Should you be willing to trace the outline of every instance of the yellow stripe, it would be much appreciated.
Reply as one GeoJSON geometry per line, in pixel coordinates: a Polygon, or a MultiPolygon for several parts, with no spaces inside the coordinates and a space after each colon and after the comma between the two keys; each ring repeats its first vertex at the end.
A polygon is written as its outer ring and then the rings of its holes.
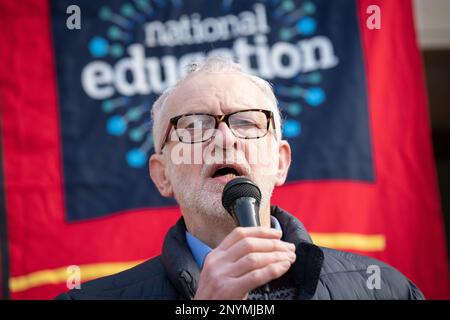
{"type": "Polygon", "coordinates": [[[384,235],[368,235],[364,234],[344,233],[311,233],[311,237],[316,245],[337,249],[355,250],[367,252],[381,251],[385,250],[386,246],[386,240],[384,235]]]}
{"type": "MultiPolygon", "coordinates": [[[[10,278],[9,283],[11,292],[21,292],[36,287],[52,284],[58,284],[66,282],[69,276],[68,267],[60,267],[62,268],[42,270],[34,272],[24,275],[10,278]]],[[[136,265],[142,261],[137,261],[135,262],[126,262],[108,263],[88,264],[79,266],[81,271],[81,282],[88,280],[120,272],[136,265]]]]}
{"type": "MultiPolygon", "coordinates": [[[[320,246],[338,249],[356,250],[366,252],[383,251],[386,246],[385,235],[369,235],[349,233],[311,233],[314,243],[320,246]]],[[[45,285],[65,283],[69,275],[67,271],[67,266],[55,269],[41,270],[24,275],[10,278],[9,284],[11,292],[14,293],[45,285]]],[[[84,281],[120,272],[130,268],[142,262],[143,261],[135,261],[133,262],[101,263],[83,265],[79,266],[81,270],[81,281],[84,281]]]]}

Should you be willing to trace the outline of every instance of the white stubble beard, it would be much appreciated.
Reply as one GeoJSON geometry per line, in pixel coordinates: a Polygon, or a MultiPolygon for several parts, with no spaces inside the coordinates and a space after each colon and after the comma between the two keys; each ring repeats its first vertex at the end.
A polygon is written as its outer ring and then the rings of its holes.
{"type": "MultiPolygon", "coordinates": [[[[209,225],[217,228],[232,229],[237,226],[235,221],[222,205],[222,195],[224,186],[218,183],[203,183],[198,191],[195,187],[184,175],[174,175],[178,178],[174,185],[174,191],[175,197],[185,215],[201,217],[203,225],[209,225]]],[[[250,173],[249,178],[257,184],[260,189],[262,198],[260,206],[260,211],[270,207],[270,200],[274,187],[274,177],[270,175],[264,175],[258,179],[250,173]]]]}
{"type": "MultiPolygon", "coordinates": [[[[235,221],[222,205],[222,194],[224,185],[210,181],[207,175],[208,166],[203,165],[199,178],[203,180],[202,184],[197,191],[196,187],[198,183],[190,181],[187,176],[178,174],[174,171],[176,166],[171,166],[172,175],[176,180],[173,184],[175,198],[180,206],[184,214],[195,218],[200,217],[203,225],[208,225],[230,231],[237,226],[235,221]]],[[[247,174],[250,179],[255,182],[260,189],[261,193],[260,216],[266,213],[261,210],[270,210],[270,200],[275,184],[274,168],[264,168],[259,178],[254,175],[249,165],[246,165],[247,174]]],[[[225,158],[230,154],[226,153],[225,158]]],[[[244,155],[238,154],[242,157],[244,155]]]]}

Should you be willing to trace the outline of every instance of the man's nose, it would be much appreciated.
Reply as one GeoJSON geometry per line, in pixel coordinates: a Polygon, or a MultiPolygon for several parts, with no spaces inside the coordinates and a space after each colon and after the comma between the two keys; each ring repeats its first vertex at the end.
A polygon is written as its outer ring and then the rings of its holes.
{"type": "Polygon", "coordinates": [[[236,143],[236,139],[237,139],[230,129],[226,123],[222,122],[220,122],[218,127],[218,131],[217,135],[219,136],[214,140],[218,141],[216,143],[220,145],[223,149],[227,149],[232,147],[236,143]]]}

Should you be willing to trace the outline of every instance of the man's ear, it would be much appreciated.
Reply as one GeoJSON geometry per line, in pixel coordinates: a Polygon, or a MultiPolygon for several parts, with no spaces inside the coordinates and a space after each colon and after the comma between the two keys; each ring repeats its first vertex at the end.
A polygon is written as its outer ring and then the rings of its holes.
{"type": "Polygon", "coordinates": [[[166,173],[166,163],[163,155],[159,154],[154,154],[150,157],[149,164],[149,172],[152,180],[158,189],[161,195],[165,197],[173,197],[173,190],[169,179],[166,173]]]}
{"type": "Polygon", "coordinates": [[[285,140],[281,140],[280,144],[279,145],[279,159],[277,173],[277,177],[276,181],[275,186],[279,186],[283,185],[286,179],[290,165],[291,161],[291,149],[289,143],[285,140]]]}

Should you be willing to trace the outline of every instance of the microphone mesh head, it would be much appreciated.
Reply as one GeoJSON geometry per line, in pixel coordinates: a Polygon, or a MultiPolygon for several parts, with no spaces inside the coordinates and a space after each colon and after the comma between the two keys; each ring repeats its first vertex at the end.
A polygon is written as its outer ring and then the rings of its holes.
{"type": "Polygon", "coordinates": [[[250,197],[256,199],[259,206],[261,199],[261,193],[259,187],[251,180],[247,178],[243,177],[239,177],[230,181],[225,185],[222,196],[222,204],[227,211],[231,214],[232,210],[232,207],[236,200],[242,197],[250,197]]]}

